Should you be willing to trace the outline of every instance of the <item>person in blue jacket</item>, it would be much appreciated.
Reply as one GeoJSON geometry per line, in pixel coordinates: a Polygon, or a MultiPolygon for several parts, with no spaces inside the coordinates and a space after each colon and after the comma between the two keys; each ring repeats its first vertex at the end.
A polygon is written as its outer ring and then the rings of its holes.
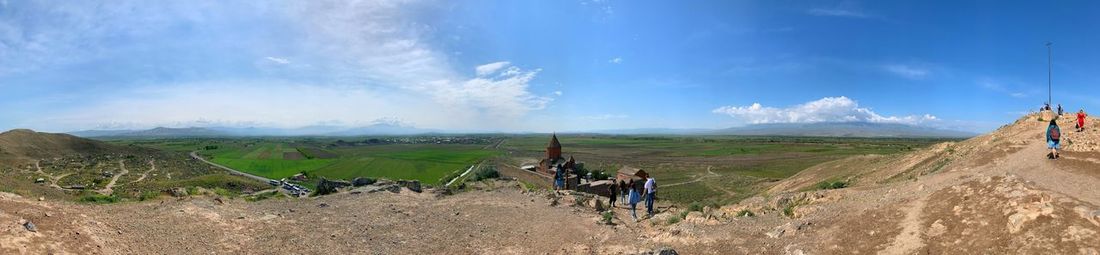
{"type": "Polygon", "coordinates": [[[1060,130],[1055,120],[1051,120],[1048,126],[1046,133],[1046,139],[1048,147],[1051,151],[1051,153],[1047,155],[1049,159],[1058,159],[1059,155],[1058,151],[1060,148],[1060,130]]]}

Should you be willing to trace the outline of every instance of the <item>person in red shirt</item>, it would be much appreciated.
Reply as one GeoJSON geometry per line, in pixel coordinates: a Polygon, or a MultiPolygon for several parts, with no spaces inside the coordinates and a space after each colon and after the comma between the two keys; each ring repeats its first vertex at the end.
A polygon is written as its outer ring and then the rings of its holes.
{"type": "Polygon", "coordinates": [[[1081,132],[1085,131],[1084,124],[1084,120],[1085,122],[1086,115],[1083,110],[1082,108],[1077,114],[1077,132],[1081,132]]]}

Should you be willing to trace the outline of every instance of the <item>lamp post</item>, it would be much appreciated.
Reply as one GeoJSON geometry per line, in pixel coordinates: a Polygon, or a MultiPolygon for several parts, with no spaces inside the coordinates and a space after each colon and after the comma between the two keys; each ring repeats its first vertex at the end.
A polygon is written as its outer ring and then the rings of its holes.
{"type": "Polygon", "coordinates": [[[1048,100],[1047,105],[1050,106],[1052,105],[1052,92],[1051,94],[1052,88],[1052,64],[1051,50],[1052,42],[1047,41],[1046,45],[1048,49],[1048,100]]]}

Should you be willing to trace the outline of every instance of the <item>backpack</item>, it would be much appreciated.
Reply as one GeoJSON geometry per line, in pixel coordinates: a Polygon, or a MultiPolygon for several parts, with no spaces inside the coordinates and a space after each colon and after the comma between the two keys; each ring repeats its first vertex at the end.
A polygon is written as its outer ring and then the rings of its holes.
{"type": "Polygon", "coordinates": [[[1051,127],[1048,136],[1054,141],[1059,141],[1060,139],[1060,132],[1058,128],[1056,127],[1051,127]]]}

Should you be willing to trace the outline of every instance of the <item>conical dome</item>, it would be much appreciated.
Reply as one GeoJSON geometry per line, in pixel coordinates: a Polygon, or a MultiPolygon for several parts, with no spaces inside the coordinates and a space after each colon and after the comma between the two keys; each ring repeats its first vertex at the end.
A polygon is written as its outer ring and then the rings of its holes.
{"type": "Polygon", "coordinates": [[[561,145],[556,136],[556,134],[554,134],[551,139],[548,145],[548,148],[561,148],[561,145]]]}

